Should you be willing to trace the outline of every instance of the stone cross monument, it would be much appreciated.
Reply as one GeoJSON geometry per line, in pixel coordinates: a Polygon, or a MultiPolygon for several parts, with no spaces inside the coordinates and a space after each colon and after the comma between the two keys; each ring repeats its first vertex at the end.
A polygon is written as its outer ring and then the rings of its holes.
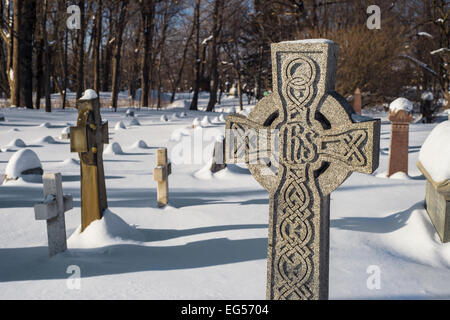
{"type": "Polygon", "coordinates": [[[107,207],[107,201],[103,161],[103,145],[109,143],[108,126],[107,122],[103,123],[101,119],[99,97],[87,100],[78,99],[78,116],[77,127],[70,127],[70,132],[71,152],[78,152],[80,158],[81,174],[81,201],[82,223],[82,232],[91,222],[102,218],[103,212],[107,207]]]}
{"type": "Polygon", "coordinates": [[[167,155],[167,148],[161,148],[157,150],[157,161],[156,166],[154,169],[154,180],[158,182],[157,193],[157,201],[159,207],[165,207],[168,203],[168,177],[171,173],[171,164],[168,160],[167,155]]]}
{"type": "Polygon", "coordinates": [[[273,92],[258,103],[247,118],[241,115],[228,115],[226,125],[226,159],[228,163],[246,162],[253,176],[270,194],[267,290],[267,299],[328,299],[330,194],[355,171],[370,174],[378,167],[379,149],[380,121],[355,115],[351,105],[341,96],[334,91],[338,46],[332,41],[319,39],[277,43],[272,45],[273,92]]]}
{"type": "Polygon", "coordinates": [[[65,218],[64,213],[72,209],[73,207],[73,199],[71,195],[63,195],[62,182],[62,178],[60,173],[43,175],[44,196],[44,201],[35,205],[34,207],[36,220],[47,220],[47,226],[49,255],[52,256],[58,253],[63,252],[67,249],[65,218]]]}

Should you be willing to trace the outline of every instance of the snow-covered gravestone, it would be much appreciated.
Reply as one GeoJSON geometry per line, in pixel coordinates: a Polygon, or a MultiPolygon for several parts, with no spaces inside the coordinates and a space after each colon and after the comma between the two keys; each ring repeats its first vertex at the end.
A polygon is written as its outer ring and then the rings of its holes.
{"type": "Polygon", "coordinates": [[[71,210],[73,207],[73,199],[71,195],[63,195],[62,184],[62,178],[60,173],[54,174],[44,174],[43,178],[44,194],[44,201],[35,205],[34,208],[36,220],[46,220],[47,222],[48,245],[49,251],[49,255],[52,256],[58,253],[63,252],[67,249],[65,219],[64,212],[71,210]]]}
{"type": "Polygon", "coordinates": [[[418,167],[427,179],[426,192],[425,201],[426,199],[426,210],[440,237],[442,242],[450,242],[450,142],[450,121],[445,121],[434,128],[427,138],[422,146],[419,156],[418,167]]]}
{"type": "Polygon", "coordinates": [[[389,158],[389,166],[387,175],[388,177],[398,172],[408,173],[409,138],[409,125],[413,118],[411,113],[413,108],[412,104],[407,98],[398,98],[391,103],[389,107],[389,119],[391,122],[391,136],[389,158]]]}
{"type": "Polygon", "coordinates": [[[380,126],[380,120],[365,119],[369,121],[355,123],[352,119],[364,119],[359,116],[355,116],[351,105],[341,96],[334,91],[338,48],[333,41],[319,39],[277,43],[272,45],[273,93],[260,100],[248,117],[237,115],[228,116],[226,123],[226,162],[231,163],[246,162],[253,176],[270,193],[267,283],[267,299],[328,299],[330,193],[346,180],[352,172],[372,173],[378,166],[380,126]]]}
{"type": "Polygon", "coordinates": [[[43,173],[42,165],[38,157],[35,152],[29,149],[25,149],[18,151],[12,156],[8,162],[5,172],[5,181],[14,180],[21,178],[25,181],[30,182],[35,182],[40,181],[41,177],[43,173]]]}
{"type": "Polygon", "coordinates": [[[4,114],[0,113],[0,122],[4,122],[5,121],[5,117],[4,114]]]}
{"type": "Polygon", "coordinates": [[[107,200],[103,161],[103,154],[104,144],[109,144],[108,126],[108,122],[103,123],[100,114],[100,104],[98,96],[94,90],[88,89],[77,103],[78,107],[78,114],[77,127],[70,127],[70,140],[71,152],[77,152],[80,158],[81,174],[81,202],[82,232],[92,222],[96,220],[101,219],[104,211],[107,207],[107,200]]]}
{"type": "Polygon", "coordinates": [[[157,161],[156,166],[153,173],[154,179],[158,183],[157,188],[157,202],[159,207],[163,207],[167,205],[169,196],[168,195],[168,177],[171,173],[171,164],[168,160],[167,153],[167,148],[161,148],[157,150],[157,155],[156,159],[157,161]]]}

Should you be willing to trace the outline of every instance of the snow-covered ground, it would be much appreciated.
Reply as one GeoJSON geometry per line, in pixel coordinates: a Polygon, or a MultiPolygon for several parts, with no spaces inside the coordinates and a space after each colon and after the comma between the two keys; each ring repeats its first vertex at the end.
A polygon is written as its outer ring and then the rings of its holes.
{"type": "MultiPolygon", "coordinates": [[[[103,220],[95,222],[82,234],[77,234],[80,223],[80,193],[78,155],[71,153],[68,141],[59,139],[61,130],[76,123],[76,111],[72,109],[51,112],[3,109],[7,122],[0,122],[0,172],[4,173],[8,161],[17,150],[24,149],[9,143],[19,138],[39,156],[45,172],[62,172],[64,193],[74,195],[74,209],[66,213],[68,252],[48,258],[46,222],[34,220],[33,205],[43,199],[42,184],[14,181],[0,185],[0,299],[265,299],[268,208],[268,194],[243,167],[233,166],[213,175],[205,168],[211,157],[213,144],[217,136],[223,133],[224,124],[214,119],[238,104],[235,98],[225,98],[215,114],[185,111],[183,99],[177,100],[172,108],[161,111],[140,109],[136,113],[140,126],[130,125],[123,108],[116,113],[108,109],[102,109],[102,118],[109,121],[110,141],[119,144],[105,155],[105,171],[109,208],[103,220]],[[156,208],[156,183],[152,177],[157,147],[168,147],[173,164],[170,179],[170,205],[163,209],[156,208]],[[198,138],[204,139],[203,147],[192,151],[190,164],[184,163],[179,152],[198,138]],[[81,272],[80,288],[74,287],[73,269],[81,272]],[[204,128],[191,128],[195,118],[204,128]],[[127,127],[114,129],[121,120],[127,127]],[[114,152],[118,145],[123,152],[114,152]]],[[[386,113],[374,115],[382,118],[380,167],[373,175],[353,174],[331,197],[330,299],[388,298],[450,298],[450,244],[442,244],[424,209],[425,180],[415,165],[422,144],[435,124],[411,124],[410,131],[409,176],[396,175],[394,180],[385,178],[388,162],[390,127],[386,113]],[[366,285],[374,270],[381,271],[379,289],[366,285]]],[[[202,94],[199,104],[204,107],[208,97],[202,94]]]]}

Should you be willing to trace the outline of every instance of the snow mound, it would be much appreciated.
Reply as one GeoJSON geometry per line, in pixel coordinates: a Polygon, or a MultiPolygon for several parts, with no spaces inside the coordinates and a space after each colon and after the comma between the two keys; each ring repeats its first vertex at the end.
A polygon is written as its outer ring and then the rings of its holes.
{"type": "Polygon", "coordinates": [[[171,119],[175,120],[179,118],[177,113],[173,113],[171,117],[171,119]]]}
{"type": "Polygon", "coordinates": [[[34,174],[38,176],[39,171],[41,172],[39,175],[42,175],[42,164],[36,153],[29,149],[24,149],[15,153],[10,159],[7,165],[5,172],[7,179],[17,179],[21,177],[25,174],[34,174]]]}
{"type": "Polygon", "coordinates": [[[216,116],[216,118],[215,116],[211,122],[214,124],[219,124],[222,122],[218,119],[220,118],[216,116]]]}
{"type": "Polygon", "coordinates": [[[139,121],[135,118],[134,117],[129,121],[129,125],[132,126],[139,126],[141,125],[139,121]]]}
{"type": "Polygon", "coordinates": [[[419,154],[419,160],[420,162],[430,175],[434,181],[439,182],[450,180],[450,121],[445,121],[436,126],[431,132],[423,144],[419,154]]]}
{"type": "Polygon", "coordinates": [[[412,111],[413,110],[413,106],[411,102],[408,99],[404,98],[396,98],[389,106],[389,110],[392,112],[396,112],[402,110],[403,110],[408,113],[412,111]]]}
{"type": "Polygon", "coordinates": [[[114,142],[114,143],[107,145],[109,146],[105,149],[104,154],[117,155],[123,154],[123,151],[119,143],[118,142],[114,142]]]}
{"type": "Polygon", "coordinates": [[[208,116],[204,116],[201,122],[201,126],[205,126],[204,127],[211,125],[211,121],[210,123],[208,116]]]}
{"type": "Polygon", "coordinates": [[[421,96],[421,100],[427,101],[431,101],[435,98],[434,97],[433,93],[429,91],[424,91],[426,92],[423,92],[421,96]]]}
{"type": "Polygon", "coordinates": [[[182,138],[186,136],[190,136],[190,133],[188,129],[184,128],[180,128],[173,131],[171,135],[170,140],[171,141],[179,142],[182,138]]]}
{"type": "Polygon", "coordinates": [[[0,122],[1,122],[5,121],[5,117],[4,114],[0,113],[0,122]]]}
{"type": "Polygon", "coordinates": [[[200,120],[197,118],[195,118],[192,123],[192,126],[195,127],[200,127],[202,126],[200,120]]]}
{"type": "Polygon", "coordinates": [[[39,127],[44,128],[45,127],[46,128],[50,128],[52,126],[51,123],[47,122],[45,122],[41,124],[40,123],[39,127]]]}
{"type": "Polygon", "coordinates": [[[62,164],[65,165],[79,165],[80,163],[80,161],[76,159],[72,158],[67,158],[66,160],[62,161],[62,164]]]}
{"type": "Polygon", "coordinates": [[[49,136],[45,136],[45,137],[39,139],[35,141],[35,143],[40,144],[46,143],[49,144],[55,144],[57,143],[53,137],[49,136]]]}
{"type": "Polygon", "coordinates": [[[87,89],[84,93],[80,100],[92,100],[98,98],[98,96],[95,90],[91,89],[87,89]]]}
{"type": "Polygon", "coordinates": [[[140,141],[136,141],[131,147],[131,148],[140,149],[147,149],[149,148],[147,144],[142,140],[138,140],[140,141]]]}
{"type": "Polygon", "coordinates": [[[13,140],[6,146],[9,147],[17,147],[22,148],[26,147],[26,145],[24,141],[22,139],[18,138],[13,140]]]}
{"type": "Polygon", "coordinates": [[[16,132],[21,131],[17,128],[12,128],[14,129],[10,129],[9,132],[16,132]]]}
{"type": "Polygon", "coordinates": [[[247,116],[249,115],[250,111],[246,109],[244,109],[238,112],[238,113],[242,115],[247,116]]]}
{"type": "Polygon", "coordinates": [[[145,241],[143,234],[133,226],[131,226],[125,222],[122,218],[112,212],[108,209],[106,209],[102,219],[92,222],[81,234],[81,226],[79,226],[69,238],[68,241],[68,245],[69,249],[80,248],[97,248],[106,246],[126,243],[130,244],[145,241]]]}
{"type": "Polygon", "coordinates": [[[186,112],[181,112],[179,115],[180,118],[184,118],[188,116],[187,115],[186,112]]]}
{"type": "Polygon", "coordinates": [[[127,129],[126,125],[121,121],[119,121],[115,126],[115,130],[127,129]]]}
{"type": "Polygon", "coordinates": [[[168,122],[168,118],[167,115],[163,114],[160,119],[161,122],[168,122]]]}
{"type": "Polygon", "coordinates": [[[225,116],[222,114],[219,116],[219,120],[222,122],[226,122],[225,116]]]}

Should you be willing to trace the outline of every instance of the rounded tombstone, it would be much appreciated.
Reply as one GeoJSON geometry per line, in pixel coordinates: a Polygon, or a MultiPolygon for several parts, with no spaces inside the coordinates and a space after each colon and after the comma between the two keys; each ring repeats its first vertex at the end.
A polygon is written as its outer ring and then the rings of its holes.
{"type": "Polygon", "coordinates": [[[16,180],[21,178],[25,181],[30,182],[40,182],[42,179],[43,171],[41,162],[35,152],[29,149],[24,149],[16,152],[10,159],[5,170],[6,181],[11,180],[16,180]]]}

